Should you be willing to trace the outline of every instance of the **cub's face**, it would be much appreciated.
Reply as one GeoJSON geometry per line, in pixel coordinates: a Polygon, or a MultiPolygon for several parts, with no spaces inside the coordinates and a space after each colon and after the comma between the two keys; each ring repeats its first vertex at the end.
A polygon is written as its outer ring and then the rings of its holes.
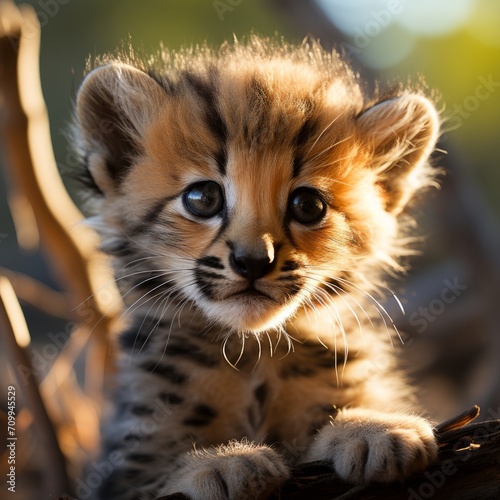
{"type": "Polygon", "coordinates": [[[278,328],[301,307],[327,306],[357,275],[390,259],[397,228],[396,217],[416,189],[423,185],[422,170],[436,138],[438,117],[426,98],[408,93],[365,109],[359,90],[347,73],[328,83],[308,67],[281,60],[254,66],[242,63],[181,72],[173,79],[152,77],[130,66],[114,64],[93,70],[87,77],[79,93],[77,109],[81,145],[87,159],[88,171],[100,193],[95,205],[102,221],[104,246],[127,246],[125,265],[154,274],[148,294],[156,298],[155,286],[169,299],[176,297],[201,309],[208,319],[236,331],[257,332],[278,328]]]}

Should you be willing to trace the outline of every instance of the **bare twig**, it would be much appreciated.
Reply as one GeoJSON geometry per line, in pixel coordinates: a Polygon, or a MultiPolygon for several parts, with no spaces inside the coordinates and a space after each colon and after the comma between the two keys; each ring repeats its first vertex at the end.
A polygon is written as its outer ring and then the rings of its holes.
{"type": "MultiPolygon", "coordinates": [[[[35,391],[38,396],[37,412],[43,410],[42,395],[47,409],[54,418],[56,425],[52,428],[47,419],[34,412],[33,421],[39,430],[44,429],[36,448],[46,451],[46,440],[56,440],[56,430],[70,464],[77,467],[95,451],[99,436],[99,415],[103,392],[103,373],[112,368],[113,355],[110,351],[109,334],[121,304],[110,270],[104,257],[96,251],[97,237],[95,232],[81,223],[83,217],[68,195],[62,183],[52,151],[47,113],[42,94],[38,67],[40,28],[35,11],[29,6],[17,7],[11,0],[0,0],[0,145],[5,158],[7,178],[10,184],[9,194],[19,242],[22,246],[34,246],[40,236],[41,247],[65,290],[60,294],[27,277],[8,271],[3,272],[12,278],[19,296],[29,303],[59,317],[70,318],[78,324],[37,390],[35,374],[41,377],[45,370],[32,370],[27,354],[21,349],[22,362],[10,357],[14,370],[22,365],[31,375],[24,378],[22,388],[28,391],[26,399],[31,400],[35,391]],[[74,363],[80,354],[87,355],[87,364],[92,363],[92,369],[84,373],[86,394],[82,391],[75,373],[74,363]]],[[[60,482],[60,488],[51,487],[51,492],[56,495],[69,490],[60,482]]],[[[50,467],[58,469],[57,463],[52,463],[50,467]]],[[[51,462],[46,458],[44,464],[51,462]]]]}
{"type": "MultiPolygon", "coordinates": [[[[76,314],[81,314],[81,320],[88,323],[93,332],[92,336],[105,353],[109,350],[107,339],[111,324],[121,303],[113,283],[112,277],[104,257],[96,252],[97,236],[92,230],[81,223],[83,217],[68,195],[61,180],[52,151],[47,113],[41,90],[38,63],[40,29],[35,11],[30,6],[22,6],[19,11],[12,2],[3,0],[0,4],[0,93],[0,100],[5,120],[0,121],[0,137],[7,162],[9,177],[18,196],[22,193],[33,209],[43,248],[56,274],[68,291],[76,314]]],[[[98,400],[101,395],[101,387],[96,386],[93,394],[98,400]]]]}
{"type": "Polygon", "coordinates": [[[49,315],[70,320],[75,320],[74,316],[71,312],[71,304],[67,297],[62,293],[54,290],[43,283],[27,275],[0,267],[0,276],[4,276],[9,279],[19,300],[32,306],[49,315]]]}
{"type": "Polygon", "coordinates": [[[25,349],[29,344],[30,336],[20,306],[10,282],[4,277],[0,277],[0,324],[2,328],[2,336],[6,351],[18,383],[18,387],[22,387],[27,406],[34,417],[33,424],[37,440],[46,457],[43,462],[45,469],[46,486],[50,495],[56,495],[68,490],[68,482],[64,457],[61,452],[53,425],[48,415],[34,377],[30,378],[26,383],[22,376],[17,368],[20,366],[32,368],[30,358],[25,349]]]}

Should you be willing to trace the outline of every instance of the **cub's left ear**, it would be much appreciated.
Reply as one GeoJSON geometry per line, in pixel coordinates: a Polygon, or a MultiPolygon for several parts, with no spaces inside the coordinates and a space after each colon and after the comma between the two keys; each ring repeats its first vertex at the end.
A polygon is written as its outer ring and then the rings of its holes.
{"type": "Polygon", "coordinates": [[[372,167],[376,172],[385,201],[386,211],[396,214],[402,211],[409,200],[417,190],[430,184],[431,178],[427,161],[435,146],[439,133],[440,120],[434,105],[426,98],[417,94],[406,93],[396,98],[380,102],[362,113],[357,119],[362,141],[366,141],[373,148],[372,167]]]}
{"type": "Polygon", "coordinates": [[[85,78],[77,95],[76,110],[77,121],[76,126],[82,149],[87,159],[87,169],[94,183],[106,195],[116,189],[127,174],[136,158],[141,153],[141,142],[149,124],[158,113],[166,99],[166,94],[157,82],[146,73],[134,67],[120,63],[113,63],[93,69],[85,78]]]}

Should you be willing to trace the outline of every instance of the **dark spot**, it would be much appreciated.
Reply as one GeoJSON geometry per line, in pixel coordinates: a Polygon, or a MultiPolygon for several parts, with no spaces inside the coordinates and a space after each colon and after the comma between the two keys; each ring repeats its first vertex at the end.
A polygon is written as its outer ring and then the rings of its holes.
{"type": "MultiPolygon", "coordinates": [[[[130,484],[133,483],[134,486],[145,486],[152,483],[156,481],[156,478],[151,476],[143,469],[126,469],[123,473],[123,479],[130,484]]],[[[124,495],[116,498],[128,498],[124,495]]],[[[98,497],[101,498],[114,498],[112,497],[98,497]]]]}
{"type": "Polygon", "coordinates": [[[271,428],[267,434],[266,441],[269,445],[273,445],[282,442],[281,434],[280,434],[279,430],[271,428]]]}
{"type": "Polygon", "coordinates": [[[217,415],[216,411],[211,407],[205,404],[198,404],[194,409],[195,413],[211,418],[215,418],[217,415]]]}
{"type": "Polygon", "coordinates": [[[263,408],[265,404],[268,394],[268,389],[267,384],[263,383],[257,387],[254,392],[255,399],[256,399],[259,404],[260,407],[263,408]]]}
{"type": "Polygon", "coordinates": [[[176,356],[183,357],[189,360],[206,367],[212,367],[218,364],[219,360],[214,358],[210,356],[206,353],[199,347],[187,341],[182,342],[184,343],[173,343],[168,346],[167,351],[167,357],[176,356]]]}
{"type": "Polygon", "coordinates": [[[193,412],[191,416],[185,419],[183,422],[185,425],[196,426],[205,426],[210,424],[217,416],[217,412],[211,407],[205,404],[199,404],[193,408],[193,412]]]}
{"type": "Polygon", "coordinates": [[[145,273],[141,273],[134,283],[134,290],[144,290],[148,291],[153,289],[158,290],[162,287],[162,291],[165,291],[165,288],[169,288],[173,285],[169,282],[166,282],[163,276],[153,275],[149,276],[145,273]]]}
{"type": "Polygon", "coordinates": [[[295,295],[302,290],[302,281],[301,279],[299,283],[293,283],[289,285],[286,287],[286,291],[287,295],[291,296],[295,295]]]}
{"type": "Polygon", "coordinates": [[[145,442],[150,440],[152,436],[148,435],[141,435],[133,433],[128,433],[130,434],[127,434],[122,438],[123,442],[127,443],[132,442],[145,442]]]}
{"type": "Polygon", "coordinates": [[[297,270],[301,268],[301,264],[299,262],[291,260],[286,260],[283,264],[280,270],[280,271],[284,272],[293,271],[297,270]]]}
{"type": "Polygon", "coordinates": [[[136,328],[132,328],[126,330],[119,335],[119,344],[121,348],[125,351],[132,351],[136,347],[139,349],[143,347],[147,346],[148,334],[146,331],[140,331],[138,332],[136,328]]]}
{"type": "Polygon", "coordinates": [[[163,392],[159,394],[159,397],[162,402],[167,403],[173,405],[178,405],[183,403],[184,402],[184,398],[174,393],[171,393],[163,392]]]}
{"type": "Polygon", "coordinates": [[[119,346],[125,351],[131,351],[135,349],[142,350],[144,352],[148,346],[148,342],[157,330],[167,328],[170,326],[170,322],[149,317],[144,318],[140,317],[123,332],[119,336],[119,346]]]}
{"type": "Polygon", "coordinates": [[[278,279],[278,281],[287,282],[295,282],[298,278],[297,276],[291,275],[286,275],[284,276],[280,276],[278,279]]]}
{"type": "Polygon", "coordinates": [[[218,482],[219,482],[224,493],[226,499],[230,499],[228,485],[223,477],[221,472],[217,469],[215,469],[214,472],[217,478],[218,482]]]}
{"type": "Polygon", "coordinates": [[[130,410],[132,414],[136,415],[137,416],[147,416],[152,415],[154,410],[150,407],[146,405],[138,405],[136,406],[132,406],[130,410]]]}
{"type": "Polygon", "coordinates": [[[295,150],[292,174],[295,179],[300,173],[304,159],[304,146],[318,129],[318,122],[316,118],[309,116],[304,122],[294,139],[292,144],[295,150]]]}
{"type": "Polygon", "coordinates": [[[154,462],[158,459],[155,456],[147,454],[141,453],[135,453],[128,455],[127,459],[128,458],[131,461],[143,464],[149,464],[154,462]]]}
{"type": "Polygon", "coordinates": [[[241,459],[244,464],[245,464],[246,468],[250,470],[251,471],[253,476],[257,477],[261,475],[261,471],[254,461],[249,458],[245,456],[242,456],[241,459]]]}
{"type": "Polygon", "coordinates": [[[343,283],[339,280],[334,278],[329,278],[323,286],[322,288],[326,290],[329,294],[334,295],[338,295],[338,294],[346,291],[343,283]]]}
{"type": "Polygon", "coordinates": [[[188,377],[184,374],[178,371],[178,370],[175,366],[171,365],[158,364],[153,362],[149,362],[141,365],[139,367],[148,372],[161,377],[176,385],[182,385],[187,381],[188,377]]]}
{"type": "Polygon", "coordinates": [[[311,366],[303,366],[297,363],[290,363],[283,368],[280,373],[281,378],[287,379],[292,378],[309,377],[314,376],[317,372],[315,368],[311,366]]]}
{"type": "Polygon", "coordinates": [[[336,356],[334,350],[330,350],[324,347],[322,344],[306,342],[300,346],[300,353],[306,357],[305,363],[312,364],[317,368],[330,369],[345,363],[345,353],[342,351],[337,351],[336,356]]]}

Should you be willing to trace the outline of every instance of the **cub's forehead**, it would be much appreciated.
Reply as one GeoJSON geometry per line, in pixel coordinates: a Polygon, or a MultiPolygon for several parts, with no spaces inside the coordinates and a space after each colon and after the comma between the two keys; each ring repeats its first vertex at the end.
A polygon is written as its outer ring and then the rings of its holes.
{"type": "Polygon", "coordinates": [[[346,135],[354,117],[362,105],[357,87],[341,75],[324,80],[325,75],[304,64],[278,59],[249,64],[233,63],[223,67],[186,70],[162,85],[168,95],[144,139],[147,153],[154,164],[168,166],[167,176],[179,178],[202,177],[213,178],[214,174],[226,175],[230,166],[231,173],[236,174],[235,166],[242,169],[254,168],[255,174],[268,173],[270,169],[287,167],[291,175],[297,175],[308,154],[316,149],[329,147],[346,135]]]}

